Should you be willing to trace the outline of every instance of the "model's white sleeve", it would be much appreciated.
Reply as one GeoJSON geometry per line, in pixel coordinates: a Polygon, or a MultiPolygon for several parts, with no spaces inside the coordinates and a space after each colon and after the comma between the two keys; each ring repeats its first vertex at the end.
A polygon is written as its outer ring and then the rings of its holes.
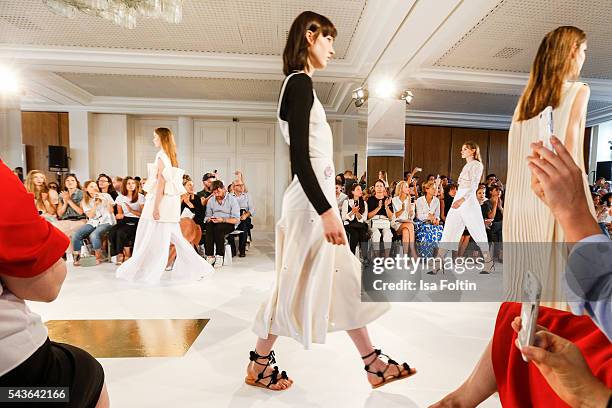
{"type": "Polygon", "coordinates": [[[475,161],[476,164],[471,165],[468,172],[470,180],[470,187],[471,193],[475,195],[479,185],[482,176],[483,168],[483,164],[479,161],[475,161]]]}

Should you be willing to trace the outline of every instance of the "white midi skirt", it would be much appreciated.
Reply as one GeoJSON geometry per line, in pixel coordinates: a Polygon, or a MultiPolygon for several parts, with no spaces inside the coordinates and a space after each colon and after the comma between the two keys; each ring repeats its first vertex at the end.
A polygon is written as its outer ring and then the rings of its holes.
{"type": "MultiPolygon", "coordinates": [[[[261,338],[267,338],[269,333],[293,338],[308,348],[313,343],[325,343],[327,332],[360,328],[375,320],[389,309],[389,303],[361,302],[361,263],[350,250],[348,245],[335,246],[329,243],[324,238],[321,218],[310,204],[296,176],[295,177],[284,194],[281,219],[276,226],[276,247],[275,280],[270,297],[261,307],[255,320],[253,330],[261,338]]],[[[319,180],[325,193],[329,192],[332,197],[328,197],[335,214],[338,214],[337,204],[334,198],[334,177],[330,180],[319,180]]]]}

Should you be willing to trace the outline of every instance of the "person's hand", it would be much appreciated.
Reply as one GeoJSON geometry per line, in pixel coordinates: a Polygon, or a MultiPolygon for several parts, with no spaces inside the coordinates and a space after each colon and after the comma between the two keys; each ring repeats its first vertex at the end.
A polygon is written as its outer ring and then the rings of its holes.
{"type": "Polygon", "coordinates": [[[388,206],[390,205],[392,201],[391,198],[387,198],[384,203],[386,205],[384,206],[388,206]]]}
{"type": "Polygon", "coordinates": [[[334,213],[334,209],[330,209],[320,215],[322,220],[325,239],[330,243],[337,245],[345,245],[346,243],[343,226],[338,217],[334,213]]]}
{"type": "Polygon", "coordinates": [[[157,221],[160,219],[160,213],[158,208],[154,208],[153,212],[152,216],[153,214],[153,219],[157,221]]]}
{"type": "Polygon", "coordinates": [[[358,206],[356,206],[352,208],[351,212],[356,215],[359,214],[360,210],[360,207],[358,206]]]}
{"type": "Polygon", "coordinates": [[[583,172],[576,164],[573,158],[559,139],[553,136],[551,142],[555,152],[544,147],[542,142],[531,143],[532,155],[527,157],[528,165],[533,177],[531,187],[533,191],[550,209],[555,216],[568,212],[573,213],[576,207],[567,204],[568,197],[572,197],[575,205],[579,203],[583,206],[588,206],[585,198],[583,172]]]}
{"type": "MultiPolygon", "coordinates": [[[[584,406],[585,402],[590,402],[591,406],[606,406],[612,392],[593,375],[582,354],[578,347],[570,341],[550,332],[544,327],[538,325],[534,346],[526,346],[521,348],[517,338],[515,345],[527,359],[535,365],[550,386],[561,399],[572,407],[584,406]]],[[[511,324],[514,331],[518,333],[521,327],[521,318],[517,316],[511,324]]]]}
{"type": "Polygon", "coordinates": [[[43,201],[47,201],[49,197],[49,194],[44,192],[41,193],[41,198],[43,201]]]}
{"type": "Polygon", "coordinates": [[[63,191],[59,193],[63,201],[66,202],[70,200],[70,195],[67,191],[63,191]]]}
{"type": "Polygon", "coordinates": [[[418,167],[415,167],[412,171],[411,173],[414,175],[415,174],[422,171],[422,168],[418,167]]]}
{"type": "Polygon", "coordinates": [[[459,200],[454,201],[451,207],[455,209],[458,209],[462,205],[465,200],[464,198],[460,198],[459,200]]]}
{"type": "Polygon", "coordinates": [[[380,210],[383,206],[383,201],[384,200],[380,199],[379,198],[378,203],[377,209],[380,210]]]}
{"type": "Polygon", "coordinates": [[[240,216],[240,220],[242,221],[246,220],[247,216],[246,217],[246,213],[245,213],[240,216]]]}

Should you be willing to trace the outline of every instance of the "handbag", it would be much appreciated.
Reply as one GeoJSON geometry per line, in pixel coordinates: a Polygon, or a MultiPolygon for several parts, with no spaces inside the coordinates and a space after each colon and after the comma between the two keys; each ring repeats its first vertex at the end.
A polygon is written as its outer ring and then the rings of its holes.
{"type": "Polygon", "coordinates": [[[372,221],[371,225],[372,229],[389,229],[390,227],[390,223],[389,219],[381,217],[382,218],[373,218],[372,221]]]}

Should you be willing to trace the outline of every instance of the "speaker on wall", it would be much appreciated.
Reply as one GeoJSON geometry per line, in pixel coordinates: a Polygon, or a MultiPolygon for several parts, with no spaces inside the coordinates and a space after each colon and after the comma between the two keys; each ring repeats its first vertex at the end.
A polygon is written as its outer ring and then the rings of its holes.
{"type": "Polygon", "coordinates": [[[597,167],[596,176],[597,178],[602,177],[603,177],[607,180],[611,180],[612,178],[612,161],[603,161],[597,163],[597,167]]]}
{"type": "Polygon", "coordinates": [[[67,149],[65,146],[58,146],[48,145],[48,163],[49,171],[61,172],[65,172],[69,170],[68,158],[67,149]]]}

